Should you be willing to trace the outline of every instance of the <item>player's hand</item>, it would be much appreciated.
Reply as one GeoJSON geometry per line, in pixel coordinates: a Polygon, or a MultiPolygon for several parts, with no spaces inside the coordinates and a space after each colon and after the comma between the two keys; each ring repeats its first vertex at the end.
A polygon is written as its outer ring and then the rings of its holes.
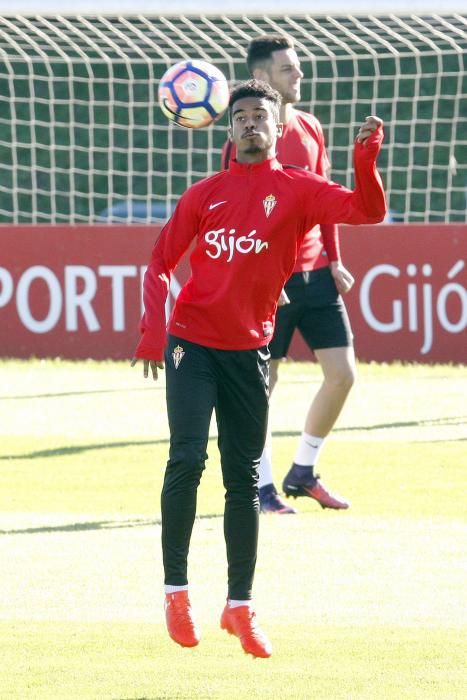
{"type": "MultiPolygon", "coordinates": [[[[151,368],[152,376],[155,382],[158,378],[158,369],[164,370],[164,362],[160,361],[147,360],[142,360],[143,364],[143,374],[144,378],[148,378],[149,371],[149,367],[151,368]]],[[[133,367],[138,363],[138,358],[133,358],[131,361],[131,367],[133,367]]]]}
{"type": "Polygon", "coordinates": [[[364,143],[378,127],[382,126],[383,122],[379,117],[372,115],[367,117],[365,121],[361,126],[357,135],[357,139],[360,143],[364,143]]]}
{"type": "Polygon", "coordinates": [[[279,307],[284,306],[290,303],[290,300],[284,289],[283,289],[278,300],[278,305],[279,307]]]}
{"type": "Polygon", "coordinates": [[[330,263],[330,267],[331,273],[338,291],[340,295],[346,294],[352,287],[355,281],[352,275],[341,263],[337,261],[330,263]]]}

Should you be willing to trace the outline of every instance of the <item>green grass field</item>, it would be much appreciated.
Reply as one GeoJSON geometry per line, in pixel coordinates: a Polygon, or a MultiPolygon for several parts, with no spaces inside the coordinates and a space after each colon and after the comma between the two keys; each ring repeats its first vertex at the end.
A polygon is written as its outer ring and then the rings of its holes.
{"type": "MultiPolygon", "coordinates": [[[[0,699],[118,700],[268,698],[351,700],[460,700],[466,696],[466,510],[465,501],[467,375],[463,367],[439,366],[364,365],[342,415],[322,455],[320,469],[324,482],[353,501],[349,512],[324,512],[312,501],[299,499],[296,516],[262,516],[258,565],[254,591],[259,620],[275,647],[271,660],[254,660],[242,654],[238,641],[219,630],[218,619],[226,597],[226,567],[222,529],[223,495],[214,426],[207,468],[202,481],[190,560],[191,595],[202,627],[202,643],[194,650],[180,649],[167,637],[163,621],[159,494],[168,447],[163,385],[143,380],[141,370],[122,363],[39,361],[0,361],[0,699]]],[[[309,364],[284,364],[271,408],[277,485],[290,464],[308,403],[320,380],[319,367],[309,364]]]]}

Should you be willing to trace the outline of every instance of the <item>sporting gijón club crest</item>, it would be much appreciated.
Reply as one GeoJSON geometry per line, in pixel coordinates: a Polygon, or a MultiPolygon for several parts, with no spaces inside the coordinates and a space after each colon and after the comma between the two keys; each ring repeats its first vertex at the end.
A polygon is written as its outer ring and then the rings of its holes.
{"type": "Polygon", "coordinates": [[[276,197],[272,194],[270,194],[263,199],[263,204],[265,212],[267,219],[270,215],[275,207],[277,202],[276,197]]]}
{"type": "Polygon", "coordinates": [[[172,353],[175,369],[179,369],[178,368],[183,357],[185,353],[183,349],[180,345],[177,345],[174,349],[172,353]]]}

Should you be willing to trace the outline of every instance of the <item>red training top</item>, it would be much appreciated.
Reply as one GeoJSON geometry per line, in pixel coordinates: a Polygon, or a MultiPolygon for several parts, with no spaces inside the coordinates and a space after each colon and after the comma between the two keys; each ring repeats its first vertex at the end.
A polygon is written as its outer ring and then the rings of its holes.
{"type": "MultiPolygon", "coordinates": [[[[276,156],[279,162],[300,167],[327,178],[330,165],[326,149],[323,131],[320,123],[317,118],[310,114],[293,108],[291,112],[291,118],[284,126],[282,136],[278,138],[276,145],[276,156]]],[[[309,271],[326,266],[331,262],[340,261],[340,253],[338,227],[334,224],[323,224],[319,227],[315,227],[305,235],[293,272],[309,271]]],[[[227,169],[230,160],[236,157],[235,145],[229,140],[223,147],[222,156],[222,167],[227,169]]]]}
{"type": "Polygon", "coordinates": [[[302,169],[284,167],[274,158],[255,164],[242,164],[232,160],[228,169],[195,183],[181,197],[172,217],[164,227],[153,249],[151,261],[145,275],[143,291],[145,310],[141,323],[142,336],[134,356],[159,361],[163,359],[166,334],[164,309],[172,272],[183,254],[195,238],[194,249],[190,257],[191,275],[178,296],[168,327],[169,333],[205,346],[228,350],[252,349],[267,345],[273,334],[277,301],[284,284],[291,274],[304,236],[317,222],[363,224],[380,222],[387,212],[381,179],[376,169],[376,157],[381,147],[383,132],[380,127],[362,144],[356,141],[354,151],[356,187],[353,191],[302,169]]]}

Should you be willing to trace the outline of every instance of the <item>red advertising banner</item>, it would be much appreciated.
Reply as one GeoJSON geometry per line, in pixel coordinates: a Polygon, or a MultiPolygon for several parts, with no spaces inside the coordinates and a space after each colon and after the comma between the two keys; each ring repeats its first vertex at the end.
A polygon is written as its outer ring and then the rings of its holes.
{"type": "MultiPolygon", "coordinates": [[[[159,228],[144,226],[5,226],[0,228],[0,356],[6,357],[121,358],[130,358],[138,339],[138,324],[142,309],[141,283],[159,228]]],[[[355,286],[345,299],[354,332],[357,356],[363,360],[467,363],[467,275],[465,263],[467,248],[467,225],[381,225],[377,226],[340,227],[343,262],[356,278],[355,286]]],[[[183,259],[172,280],[171,291],[175,297],[188,272],[188,261],[183,259]]],[[[297,359],[310,359],[310,354],[298,337],[293,344],[291,356],[297,359]]]]}
{"type": "Polygon", "coordinates": [[[467,247],[467,225],[415,225],[398,225],[340,227],[343,262],[357,279],[354,287],[345,298],[354,333],[357,357],[363,360],[467,363],[467,271],[466,267],[467,247]]]}
{"type": "Polygon", "coordinates": [[[113,226],[19,226],[0,228],[0,356],[20,357],[107,358],[130,358],[139,338],[138,325],[142,309],[141,287],[143,274],[159,229],[142,226],[121,227],[113,226]]]}

